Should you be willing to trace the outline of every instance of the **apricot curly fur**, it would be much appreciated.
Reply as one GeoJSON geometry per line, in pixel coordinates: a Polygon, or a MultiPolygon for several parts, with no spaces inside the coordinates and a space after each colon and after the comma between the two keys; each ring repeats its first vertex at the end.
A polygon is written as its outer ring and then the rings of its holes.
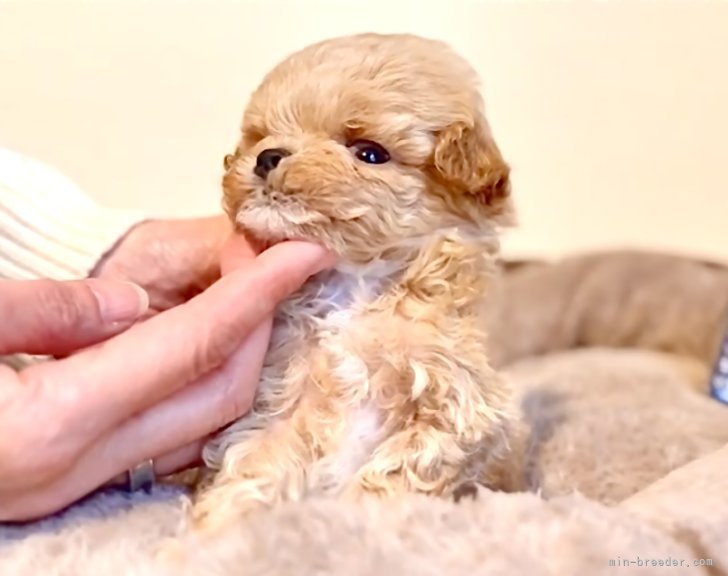
{"type": "Polygon", "coordinates": [[[498,228],[511,220],[509,170],[491,134],[473,69],[444,43],[413,36],[364,34],[325,41],[301,50],[274,68],[254,93],[245,111],[240,143],[227,159],[223,183],[225,208],[240,230],[266,244],[294,238],[320,242],[339,254],[336,268],[316,276],[278,309],[270,347],[252,411],[211,440],[204,452],[206,464],[218,472],[211,483],[199,492],[191,513],[195,526],[211,528],[256,508],[316,494],[353,498],[372,493],[385,496],[411,491],[451,497],[459,485],[480,481],[504,490],[513,483],[510,446],[519,439],[509,386],[489,364],[484,310],[498,249],[498,228]],[[389,152],[390,162],[373,165],[359,161],[349,145],[363,139],[377,142],[389,152]],[[274,147],[290,151],[265,180],[253,173],[258,153],[274,147]]]}

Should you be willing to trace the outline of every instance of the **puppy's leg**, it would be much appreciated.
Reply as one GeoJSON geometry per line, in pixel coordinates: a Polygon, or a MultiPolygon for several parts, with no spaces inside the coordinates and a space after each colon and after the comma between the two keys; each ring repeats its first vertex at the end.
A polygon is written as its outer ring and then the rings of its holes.
{"type": "Polygon", "coordinates": [[[459,485],[454,491],[452,495],[455,503],[458,503],[465,498],[476,500],[478,495],[478,485],[474,482],[470,482],[459,485]]]}
{"type": "MultiPolygon", "coordinates": [[[[199,493],[191,509],[191,522],[194,530],[207,532],[221,528],[228,522],[238,519],[258,508],[269,506],[284,500],[296,500],[300,498],[305,483],[305,467],[311,459],[310,450],[296,427],[294,418],[273,423],[270,427],[247,433],[245,441],[233,443],[225,452],[220,469],[210,485],[199,493]]],[[[224,434],[234,434],[234,428],[224,434]]]]}
{"type": "Polygon", "coordinates": [[[475,381],[474,375],[462,370],[447,372],[443,366],[426,374],[421,365],[410,372],[415,376],[411,384],[414,391],[423,383],[416,380],[423,378],[427,383],[414,402],[415,408],[408,427],[401,428],[379,445],[368,462],[360,469],[350,493],[372,492],[383,495],[412,491],[435,495],[450,495],[462,484],[487,478],[491,487],[500,489],[502,471],[507,468],[507,424],[511,416],[501,395],[506,391],[504,382],[494,374],[482,382],[475,381]]]}
{"type": "Polygon", "coordinates": [[[381,444],[372,457],[359,471],[353,484],[347,492],[348,496],[357,496],[363,493],[373,493],[380,496],[387,496],[412,491],[435,495],[442,495],[454,488],[466,464],[466,454],[458,444],[454,434],[427,425],[415,424],[412,428],[398,432],[381,444]]]}

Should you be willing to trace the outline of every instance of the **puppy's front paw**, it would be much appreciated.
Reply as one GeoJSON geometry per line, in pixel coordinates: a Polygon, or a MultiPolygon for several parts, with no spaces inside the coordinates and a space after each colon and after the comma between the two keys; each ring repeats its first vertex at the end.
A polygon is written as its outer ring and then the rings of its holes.
{"type": "Polygon", "coordinates": [[[455,503],[459,503],[462,499],[467,498],[471,500],[476,500],[478,496],[479,491],[479,487],[477,483],[473,482],[467,482],[458,486],[453,492],[452,496],[455,503]]]}
{"type": "Polygon", "coordinates": [[[170,537],[161,541],[154,552],[154,561],[165,568],[172,568],[179,569],[186,564],[186,554],[185,547],[181,539],[170,537]]]}

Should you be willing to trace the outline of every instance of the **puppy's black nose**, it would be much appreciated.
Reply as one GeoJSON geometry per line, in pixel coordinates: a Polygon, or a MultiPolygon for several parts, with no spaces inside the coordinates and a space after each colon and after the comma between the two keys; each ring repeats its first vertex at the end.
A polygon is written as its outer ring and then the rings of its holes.
{"type": "Polygon", "coordinates": [[[280,148],[270,148],[262,151],[257,157],[256,165],[254,169],[254,173],[261,178],[265,179],[271,171],[275,169],[283,158],[292,155],[288,150],[280,148]]]}

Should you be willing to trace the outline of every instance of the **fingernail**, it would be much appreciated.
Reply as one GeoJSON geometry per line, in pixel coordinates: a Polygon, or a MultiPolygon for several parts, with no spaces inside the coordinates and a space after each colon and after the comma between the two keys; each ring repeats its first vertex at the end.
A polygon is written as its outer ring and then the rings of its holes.
{"type": "Polygon", "coordinates": [[[319,272],[334,265],[338,258],[334,252],[318,244],[308,242],[292,241],[291,243],[295,242],[296,246],[297,258],[310,262],[312,274],[319,272]]]}
{"type": "Polygon", "coordinates": [[[139,286],[129,282],[118,282],[93,279],[86,282],[98,301],[100,316],[105,322],[115,322],[132,321],[138,318],[146,312],[149,306],[149,297],[146,291],[139,286]]]}
{"type": "Polygon", "coordinates": [[[335,253],[327,250],[323,258],[320,262],[316,270],[316,273],[320,272],[333,266],[337,263],[338,257],[335,253]]]}

